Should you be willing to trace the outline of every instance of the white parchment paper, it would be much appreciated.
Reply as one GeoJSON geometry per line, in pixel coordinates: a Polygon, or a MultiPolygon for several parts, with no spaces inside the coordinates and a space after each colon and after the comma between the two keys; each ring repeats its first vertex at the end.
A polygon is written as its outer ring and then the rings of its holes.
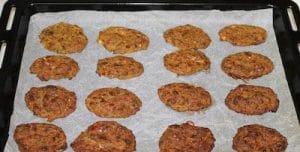
{"type": "Polygon", "coordinates": [[[32,86],[59,85],[77,93],[77,110],[64,119],[56,119],[53,123],[63,128],[67,137],[68,147],[67,151],[72,151],[69,145],[81,132],[94,122],[102,120],[112,120],[117,121],[132,130],[136,137],[138,152],[154,152],[159,150],[158,142],[161,135],[168,125],[189,121],[194,121],[196,125],[211,128],[216,140],[213,152],[232,152],[232,139],[238,128],[244,125],[257,123],[276,129],[288,138],[288,144],[287,152],[300,152],[300,129],[292,99],[289,90],[281,60],[273,28],[272,9],[251,11],[230,11],[224,12],[215,10],[203,11],[155,11],[133,12],[108,12],[86,11],[76,11],[53,13],[38,13],[31,17],[22,63],[14,105],[14,110],[11,121],[8,141],[5,148],[6,152],[17,152],[17,145],[13,139],[13,135],[16,125],[23,123],[38,122],[47,122],[46,120],[35,116],[26,106],[24,99],[25,94],[32,86]],[[228,76],[221,70],[220,65],[223,58],[230,54],[242,51],[251,51],[263,54],[271,58],[274,64],[274,70],[270,74],[248,82],[248,84],[267,86],[272,88],[278,95],[280,103],[277,113],[269,113],[259,116],[249,116],[236,113],[225,106],[224,100],[229,91],[244,82],[239,80],[235,80],[228,76]],[[29,67],[36,58],[56,54],[43,48],[39,41],[39,34],[43,28],[61,21],[76,24],[82,27],[89,40],[88,45],[82,53],[67,55],[73,58],[79,63],[80,71],[76,77],[71,80],[63,80],[42,82],[34,75],[30,74],[29,67]],[[128,80],[109,79],[105,77],[99,77],[95,72],[98,59],[115,56],[96,43],[98,32],[110,26],[124,26],[142,31],[150,37],[150,45],[147,50],[126,55],[132,57],[144,65],[145,71],[140,77],[128,80]],[[163,64],[163,56],[177,49],[165,42],[162,35],[165,30],[175,26],[189,24],[201,27],[212,39],[211,45],[204,51],[211,61],[211,68],[209,73],[200,72],[191,76],[178,77],[173,73],[167,71],[163,64]],[[143,105],[140,111],[135,115],[125,119],[109,119],[101,118],[88,111],[85,105],[85,99],[89,93],[96,89],[104,87],[118,87],[116,86],[131,90],[142,100],[143,105]],[[190,113],[181,113],[170,109],[161,102],[157,94],[157,89],[161,86],[172,82],[186,82],[201,86],[209,91],[213,99],[213,105],[205,111],[190,113]],[[267,41],[261,45],[244,47],[235,47],[228,43],[218,41],[218,31],[223,27],[233,23],[250,24],[260,26],[266,29],[268,33],[267,41]]]}

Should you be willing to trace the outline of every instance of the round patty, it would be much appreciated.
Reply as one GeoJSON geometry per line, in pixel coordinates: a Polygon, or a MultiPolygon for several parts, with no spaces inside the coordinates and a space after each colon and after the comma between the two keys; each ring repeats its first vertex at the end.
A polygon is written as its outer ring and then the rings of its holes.
{"type": "Polygon", "coordinates": [[[265,42],[267,37],[267,31],[261,27],[248,25],[242,25],[234,24],[225,27],[219,31],[219,36],[221,41],[226,41],[236,46],[242,46],[257,45],[265,42]]]}
{"type": "Polygon", "coordinates": [[[26,124],[21,124],[16,127],[14,134],[14,138],[18,146],[20,152],[56,152],[63,151],[67,148],[66,137],[64,132],[61,128],[57,126],[52,124],[42,123],[30,123],[26,124]]]}
{"type": "Polygon", "coordinates": [[[236,134],[233,139],[233,149],[239,152],[284,152],[287,147],[288,143],[286,137],[280,134],[277,130],[260,125],[256,124],[252,124],[254,125],[247,125],[239,128],[236,134]]]}
{"type": "Polygon", "coordinates": [[[134,59],[134,58],[122,56],[113,56],[115,57],[110,57],[98,60],[97,69],[96,73],[100,76],[104,76],[110,78],[110,79],[113,78],[121,79],[122,80],[129,79],[140,76],[144,71],[144,68],[142,64],[134,59]]]}
{"type": "Polygon", "coordinates": [[[71,146],[75,152],[134,152],[136,149],[136,144],[135,137],[131,130],[114,121],[99,121],[95,123],[88,127],[88,129],[81,133],[71,144],[71,146]]]}
{"type": "Polygon", "coordinates": [[[116,87],[117,88],[103,88],[96,90],[89,94],[87,98],[86,99],[86,105],[89,111],[90,111],[96,114],[97,116],[109,118],[125,118],[135,114],[135,113],[139,111],[141,106],[142,106],[142,103],[138,97],[132,92],[125,89],[120,88],[116,87]]]}
{"type": "Polygon", "coordinates": [[[209,128],[199,127],[194,125],[193,122],[187,122],[180,125],[174,124],[175,125],[170,125],[164,132],[161,137],[159,141],[159,144],[160,152],[211,152],[214,147],[215,138],[209,128]]]}
{"type": "Polygon", "coordinates": [[[263,55],[257,53],[249,52],[238,52],[240,53],[233,54],[228,56],[223,59],[221,66],[223,71],[233,78],[236,79],[243,79],[245,80],[250,79],[254,79],[260,77],[269,73],[273,70],[273,64],[271,60],[267,57],[263,55]]]}
{"type": "Polygon", "coordinates": [[[197,72],[205,70],[209,70],[210,66],[210,62],[208,58],[208,57],[205,56],[205,54],[199,51],[190,49],[188,50],[179,50],[171,53],[164,56],[164,64],[166,68],[170,71],[175,73],[178,75],[191,75],[197,72]]]}
{"type": "Polygon", "coordinates": [[[32,74],[36,74],[39,79],[43,81],[47,81],[51,79],[54,80],[62,79],[64,78],[71,79],[76,76],[76,75],[79,71],[80,70],[78,65],[76,61],[69,57],[63,56],[44,56],[46,57],[42,57],[35,60],[30,67],[30,70],[32,74]]]}
{"type": "Polygon", "coordinates": [[[194,86],[186,83],[170,83],[159,88],[158,90],[158,94],[161,101],[174,110],[181,112],[186,111],[198,111],[205,108],[209,107],[212,103],[210,94],[204,89],[198,86],[194,86]]]}
{"type": "Polygon", "coordinates": [[[88,40],[83,31],[79,26],[70,24],[68,23],[61,22],[56,24],[47,27],[47,28],[43,29],[39,36],[41,44],[47,49],[54,52],[61,54],[80,53],[86,46],[88,42],[88,40]]]}
{"type": "Polygon", "coordinates": [[[267,112],[276,112],[278,108],[279,104],[279,100],[277,99],[277,95],[275,94],[271,88],[259,86],[249,85],[239,85],[239,86],[232,90],[230,92],[227,96],[225,100],[225,103],[228,108],[236,112],[244,114],[253,115],[259,115],[263,114],[267,112]]]}
{"type": "Polygon", "coordinates": [[[104,30],[99,32],[99,35],[97,41],[105,47],[108,51],[119,54],[131,53],[134,52],[147,49],[149,44],[149,38],[143,33],[134,29],[132,29],[124,27],[109,27],[104,30]]]}
{"type": "Polygon", "coordinates": [[[208,47],[211,42],[211,40],[209,36],[200,28],[192,25],[187,24],[187,25],[176,26],[176,27],[169,29],[164,32],[163,36],[166,42],[171,44],[176,47],[180,49],[204,49],[208,47]]]}
{"type": "Polygon", "coordinates": [[[58,118],[63,118],[75,111],[76,107],[76,97],[75,93],[68,90],[62,87],[58,86],[50,85],[46,85],[48,86],[40,87],[32,87],[25,95],[25,101],[28,108],[36,115],[43,118],[47,118],[49,120],[47,121],[52,121],[58,118]]]}

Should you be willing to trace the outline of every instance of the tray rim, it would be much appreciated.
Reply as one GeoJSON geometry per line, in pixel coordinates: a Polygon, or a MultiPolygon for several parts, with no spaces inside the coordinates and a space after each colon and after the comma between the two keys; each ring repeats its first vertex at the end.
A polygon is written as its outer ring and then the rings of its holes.
{"type": "MultiPolygon", "coordinates": [[[[76,3],[83,0],[78,0],[67,2],[58,3],[59,0],[29,0],[15,3],[16,0],[10,0],[4,6],[2,15],[0,19],[0,43],[7,42],[7,49],[14,50],[5,53],[2,69],[0,69],[0,98],[2,101],[0,104],[0,128],[4,130],[4,132],[0,133],[0,151],[3,151],[7,140],[11,114],[13,110],[13,104],[18,80],[21,61],[28,29],[28,24],[31,16],[38,12],[38,11],[34,12],[35,7],[48,6],[75,6],[84,5],[89,6],[93,4],[109,6],[122,6],[135,7],[145,5],[143,6],[148,6],[152,5],[157,6],[186,6],[191,7],[192,5],[197,6],[204,6],[204,9],[212,9],[208,6],[229,7],[223,10],[238,10],[247,8],[253,10],[250,8],[261,7],[257,9],[268,8],[272,8],[280,13],[282,23],[286,30],[285,33],[290,42],[284,46],[279,46],[280,36],[279,39],[276,30],[275,32],[278,45],[290,91],[294,102],[298,118],[300,121],[300,103],[296,101],[300,101],[300,66],[289,67],[293,64],[300,64],[300,60],[299,51],[297,47],[299,41],[299,31],[293,31],[290,24],[286,10],[288,8],[292,8],[297,23],[298,28],[300,26],[299,18],[300,18],[298,6],[293,2],[288,2],[283,5],[278,6],[277,3],[269,3],[269,1],[262,3],[251,4],[249,3],[237,3],[232,7],[221,3],[217,4],[205,3],[199,3],[195,2],[191,3],[185,3],[180,0],[178,0],[174,3],[169,3],[170,0],[154,0],[156,1],[160,1],[160,3],[145,3],[145,1],[139,0],[129,0],[130,3],[114,2],[116,3],[106,2],[109,0],[103,0],[99,3],[95,3],[95,0],[89,0],[84,3],[76,3]],[[11,7],[16,7],[17,9],[12,28],[13,29],[8,31],[3,29],[9,11],[11,7]],[[290,53],[288,58],[293,62],[284,63],[284,59],[285,55],[284,52],[290,53]],[[292,76],[288,78],[289,72],[286,71],[286,68],[291,68],[295,72],[292,72],[292,76]],[[27,25],[21,24],[27,21],[27,25]],[[17,52],[20,56],[15,56],[17,52]],[[10,103],[10,108],[6,105],[10,103]],[[4,103],[6,106],[2,107],[4,103]],[[161,2],[163,1],[169,1],[167,2],[161,2]]],[[[275,16],[273,16],[273,20],[275,20],[275,16]]],[[[44,10],[38,10],[41,12],[44,10]]]]}

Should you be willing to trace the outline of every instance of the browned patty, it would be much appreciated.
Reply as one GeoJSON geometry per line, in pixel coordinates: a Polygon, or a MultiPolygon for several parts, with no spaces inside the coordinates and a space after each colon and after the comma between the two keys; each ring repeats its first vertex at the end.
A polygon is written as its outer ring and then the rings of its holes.
{"type": "Polygon", "coordinates": [[[97,42],[101,44],[109,51],[114,52],[112,53],[122,54],[135,52],[140,50],[144,50],[148,48],[149,42],[149,38],[143,33],[134,29],[132,29],[124,27],[109,27],[99,32],[99,36],[98,37],[97,42]]]}
{"type": "Polygon", "coordinates": [[[280,134],[277,130],[260,125],[256,124],[252,124],[254,125],[247,125],[239,128],[236,134],[233,139],[233,149],[239,152],[284,152],[287,147],[288,143],[286,137],[280,134]]]}
{"type": "Polygon", "coordinates": [[[71,146],[75,152],[134,152],[136,149],[136,144],[135,137],[131,130],[114,121],[99,121],[95,123],[88,127],[88,129],[81,133],[71,144],[71,146]]]}
{"type": "Polygon", "coordinates": [[[32,74],[36,74],[39,79],[43,81],[47,81],[51,79],[54,80],[62,79],[64,78],[71,79],[76,76],[76,75],[79,71],[80,70],[78,65],[76,61],[69,57],[63,56],[44,56],[46,57],[42,57],[35,60],[30,67],[30,70],[32,74]]]}
{"type": "Polygon", "coordinates": [[[39,36],[41,44],[47,49],[54,52],[61,54],[80,53],[86,46],[88,42],[88,40],[83,31],[79,26],[70,24],[69,23],[59,22],[59,23],[47,27],[47,28],[43,29],[39,36]]]}
{"type": "Polygon", "coordinates": [[[161,137],[159,141],[159,144],[160,152],[211,152],[214,147],[215,138],[209,128],[199,127],[194,125],[193,122],[187,122],[180,125],[174,124],[175,125],[170,125],[164,132],[161,137]]]}
{"type": "Polygon", "coordinates": [[[232,45],[241,46],[257,45],[265,42],[267,37],[267,31],[261,27],[248,25],[238,24],[234,24],[225,27],[219,31],[219,36],[221,41],[226,41],[232,44],[232,45]]]}
{"type": "Polygon", "coordinates": [[[236,79],[241,79],[245,80],[250,79],[254,79],[260,77],[269,73],[272,72],[273,68],[273,64],[271,60],[267,57],[263,55],[257,53],[251,52],[246,52],[241,52],[234,54],[232,54],[224,58],[221,65],[223,71],[233,78],[236,79]]]}
{"type": "Polygon", "coordinates": [[[132,92],[125,89],[120,88],[116,87],[117,88],[103,88],[96,90],[89,94],[87,98],[86,99],[86,105],[89,111],[90,111],[96,114],[97,116],[111,118],[125,118],[135,114],[139,110],[142,105],[142,103],[138,97],[132,92]]]}
{"type": "Polygon", "coordinates": [[[122,56],[113,56],[115,57],[110,57],[98,60],[97,69],[96,73],[100,76],[104,76],[110,78],[110,79],[115,78],[123,80],[129,79],[140,76],[144,71],[144,68],[142,64],[134,59],[134,58],[122,56]]]}
{"type": "Polygon", "coordinates": [[[225,103],[227,107],[236,112],[244,114],[253,115],[259,115],[263,114],[267,112],[276,112],[278,108],[279,104],[279,100],[277,99],[277,95],[275,94],[271,88],[261,86],[247,85],[239,85],[239,86],[232,90],[230,92],[227,96],[225,100],[225,103]]]}
{"type": "Polygon", "coordinates": [[[176,27],[169,29],[164,32],[163,36],[166,42],[171,44],[176,47],[180,49],[204,49],[208,47],[211,42],[211,40],[209,36],[200,28],[192,25],[187,24],[187,25],[176,26],[176,27]]]}
{"type": "Polygon", "coordinates": [[[63,151],[67,148],[66,137],[64,132],[61,128],[57,126],[52,124],[42,123],[30,123],[26,124],[21,124],[16,127],[14,134],[14,138],[18,146],[20,152],[56,152],[63,151]]]}
{"type": "Polygon", "coordinates": [[[162,86],[158,89],[158,94],[161,101],[174,110],[181,112],[186,111],[198,111],[205,108],[209,107],[212,103],[210,94],[204,89],[198,86],[194,86],[190,84],[184,83],[172,83],[162,86]]]}
{"type": "Polygon", "coordinates": [[[58,86],[50,85],[46,85],[48,86],[40,87],[33,87],[26,93],[25,97],[25,101],[28,108],[36,115],[43,118],[47,118],[49,120],[47,121],[52,121],[58,118],[63,118],[75,111],[76,107],[76,97],[75,93],[68,90],[62,87],[58,86]]]}
{"type": "Polygon", "coordinates": [[[210,62],[207,56],[205,56],[205,54],[201,52],[196,50],[189,49],[187,50],[178,50],[164,56],[164,64],[166,68],[170,71],[175,73],[178,75],[191,75],[195,73],[200,71],[209,70],[210,66],[210,62]]]}

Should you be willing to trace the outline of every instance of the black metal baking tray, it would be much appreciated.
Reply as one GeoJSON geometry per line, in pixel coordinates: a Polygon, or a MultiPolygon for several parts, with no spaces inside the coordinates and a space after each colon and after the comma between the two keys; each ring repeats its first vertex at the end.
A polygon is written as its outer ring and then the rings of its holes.
{"type": "Polygon", "coordinates": [[[298,43],[300,42],[300,15],[298,7],[296,4],[288,0],[200,0],[128,0],[120,0],[112,2],[109,0],[9,0],[4,6],[0,21],[0,44],[6,44],[6,49],[0,72],[0,151],[3,151],[6,142],[8,137],[8,132],[11,115],[13,111],[14,98],[19,75],[21,61],[24,47],[30,18],[33,14],[41,12],[51,12],[75,10],[122,11],[168,10],[209,10],[214,9],[227,11],[228,10],[254,10],[268,8],[273,8],[273,24],[276,35],[276,37],[289,86],[299,120],[300,116],[300,59],[298,47],[298,43]],[[11,30],[6,30],[7,23],[9,18],[10,12],[13,7],[16,9],[11,30]],[[287,10],[289,9],[292,11],[296,24],[298,30],[293,30],[290,21],[287,10]]]}

